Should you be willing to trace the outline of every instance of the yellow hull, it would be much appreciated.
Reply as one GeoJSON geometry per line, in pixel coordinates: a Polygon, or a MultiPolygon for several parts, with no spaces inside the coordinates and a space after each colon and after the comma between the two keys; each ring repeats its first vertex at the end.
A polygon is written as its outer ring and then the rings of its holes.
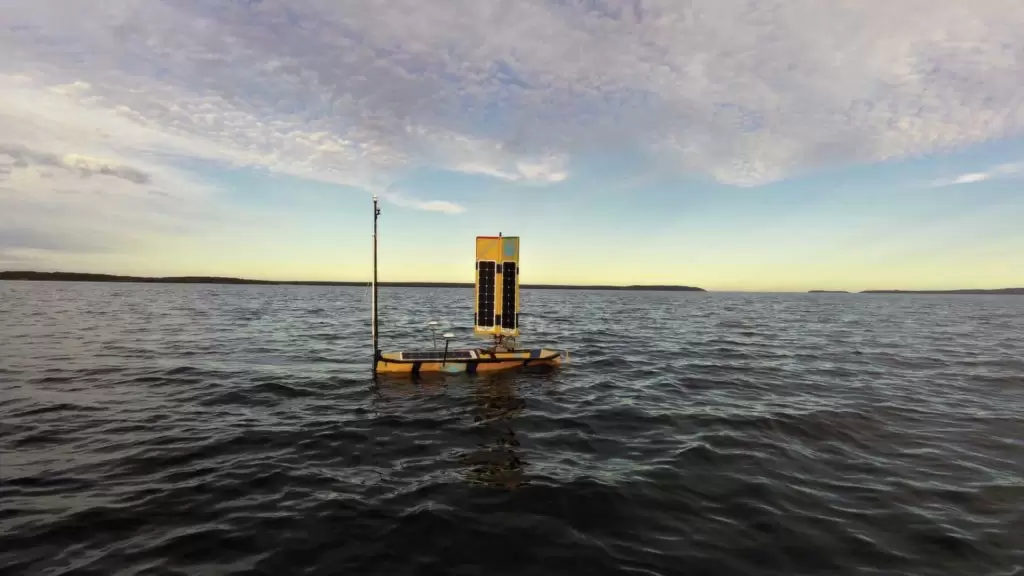
{"type": "Polygon", "coordinates": [[[440,351],[423,351],[389,352],[382,353],[375,363],[374,369],[375,373],[416,375],[431,373],[446,374],[469,373],[488,373],[512,370],[527,367],[557,367],[563,362],[563,353],[557,350],[543,349],[530,349],[510,351],[493,351],[485,349],[451,350],[446,354],[440,351]]]}

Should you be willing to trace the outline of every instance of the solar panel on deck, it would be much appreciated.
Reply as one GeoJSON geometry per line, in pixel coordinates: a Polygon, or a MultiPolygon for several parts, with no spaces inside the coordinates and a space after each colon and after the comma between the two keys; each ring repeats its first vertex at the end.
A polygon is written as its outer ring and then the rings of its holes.
{"type": "Polygon", "coordinates": [[[470,350],[449,350],[446,357],[444,351],[424,351],[402,352],[402,360],[425,361],[441,361],[445,359],[450,360],[469,360],[474,358],[470,350]]]}
{"type": "Polygon", "coordinates": [[[515,262],[505,262],[503,265],[503,285],[501,323],[502,329],[516,329],[516,289],[517,267],[515,262]]]}
{"type": "Polygon", "coordinates": [[[494,326],[495,275],[495,262],[491,261],[482,261],[478,263],[478,285],[477,319],[476,323],[478,326],[489,327],[494,326]]]}

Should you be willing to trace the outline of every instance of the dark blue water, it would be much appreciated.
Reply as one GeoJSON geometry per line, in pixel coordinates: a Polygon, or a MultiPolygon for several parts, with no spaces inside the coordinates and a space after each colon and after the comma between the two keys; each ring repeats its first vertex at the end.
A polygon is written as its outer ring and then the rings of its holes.
{"type": "MultiPolygon", "coordinates": [[[[371,381],[367,290],[357,288],[0,282],[0,572],[7,574],[563,574],[907,574],[1024,575],[1024,297],[523,291],[523,344],[568,348],[572,362],[555,372],[371,381]]],[[[384,348],[430,345],[427,320],[449,321],[461,344],[471,344],[472,290],[381,289],[384,348]]]]}

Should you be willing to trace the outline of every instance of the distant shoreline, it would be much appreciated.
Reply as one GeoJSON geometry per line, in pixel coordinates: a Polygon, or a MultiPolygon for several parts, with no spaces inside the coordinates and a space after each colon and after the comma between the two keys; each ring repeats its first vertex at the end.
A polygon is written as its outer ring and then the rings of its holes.
{"type": "Polygon", "coordinates": [[[1010,295],[1024,295],[1024,288],[968,288],[960,290],[862,290],[859,292],[851,292],[847,290],[808,290],[807,294],[954,294],[981,294],[1010,295]]]}
{"type": "MultiPolygon", "coordinates": [[[[291,281],[257,280],[227,277],[188,276],[166,277],[144,277],[106,274],[61,272],[11,271],[0,271],[0,280],[25,281],[65,281],[90,282],[190,284],[284,285],[327,286],[346,286],[361,287],[370,285],[369,281],[291,281]]],[[[926,295],[1024,295],[1024,287],[1016,288],[933,290],[865,290],[858,292],[838,290],[808,290],[813,294],[883,294],[926,295]]],[[[709,292],[704,288],[678,285],[573,285],[551,284],[521,284],[522,289],[558,289],[581,290],[690,292],[709,292]]],[[[378,282],[380,287],[427,288],[474,288],[473,282],[378,282]]]]}
{"type": "MultiPolygon", "coordinates": [[[[352,286],[367,286],[371,283],[367,281],[287,281],[255,280],[226,277],[188,276],[172,277],[145,277],[84,273],[17,271],[0,271],[0,280],[31,281],[67,281],[90,282],[219,284],[262,285],[352,286]]],[[[706,290],[698,287],[667,285],[632,285],[626,286],[596,285],[521,284],[521,289],[557,289],[602,290],[657,291],[683,291],[706,292],[706,290]]],[[[473,282],[377,282],[382,287],[439,288],[474,288],[473,282]]]]}
{"type": "Polygon", "coordinates": [[[983,289],[932,290],[866,290],[859,292],[863,294],[911,294],[954,295],[1024,295],[1024,287],[1019,288],[983,289]]]}
{"type": "Polygon", "coordinates": [[[898,294],[921,295],[1024,295],[1024,288],[1001,288],[999,289],[966,289],[944,290],[900,290],[896,289],[888,290],[865,290],[858,292],[852,292],[840,290],[811,290],[807,293],[816,294],[826,293],[857,294],[898,294]]]}

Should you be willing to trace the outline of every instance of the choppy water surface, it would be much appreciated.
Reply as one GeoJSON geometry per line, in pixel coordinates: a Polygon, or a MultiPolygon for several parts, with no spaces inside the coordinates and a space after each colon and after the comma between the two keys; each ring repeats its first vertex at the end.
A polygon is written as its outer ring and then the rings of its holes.
{"type": "MultiPolygon", "coordinates": [[[[369,301],[363,288],[0,282],[0,503],[0,570],[10,574],[690,574],[1024,574],[1024,297],[524,291],[524,344],[558,346],[571,351],[571,363],[558,371],[486,377],[461,375],[417,382],[369,379],[369,301]]],[[[450,320],[462,344],[471,344],[472,292],[464,289],[382,289],[383,343],[389,348],[431,343],[422,326],[430,319],[450,320]]]]}

